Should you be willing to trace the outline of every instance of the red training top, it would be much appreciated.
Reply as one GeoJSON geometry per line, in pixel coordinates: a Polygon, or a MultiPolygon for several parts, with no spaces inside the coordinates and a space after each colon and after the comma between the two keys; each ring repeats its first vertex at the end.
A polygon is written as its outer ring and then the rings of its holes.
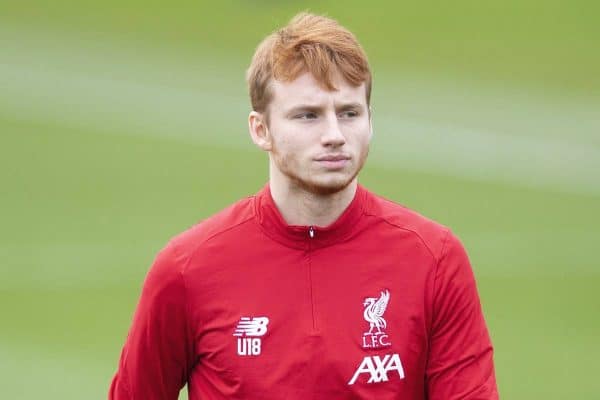
{"type": "Polygon", "coordinates": [[[482,311],[471,266],[462,245],[448,229],[405,208],[378,197],[359,186],[353,201],[336,222],[326,228],[287,226],[273,202],[268,186],[257,195],[239,202],[176,237],[161,251],[147,276],[108,399],[175,400],[186,382],[190,400],[211,399],[379,399],[498,399],[491,344],[482,311]]]}

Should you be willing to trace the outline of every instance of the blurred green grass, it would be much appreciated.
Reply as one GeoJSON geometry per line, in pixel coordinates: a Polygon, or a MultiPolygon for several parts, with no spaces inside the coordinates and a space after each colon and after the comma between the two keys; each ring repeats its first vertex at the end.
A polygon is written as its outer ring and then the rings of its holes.
{"type": "Polygon", "coordinates": [[[114,37],[133,42],[142,47],[167,46],[181,57],[199,57],[209,60],[213,53],[223,53],[249,59],[257,43],[268,32],[283,24],[299,10],[308,10],[333,16],[353,30],[366,48],[377,73],[387,69],[393,73],[413,71],[517,83],[545,91],[568,90],[592,95],[600,92],[600,52],[594,50],[600,37],[600,28],[597,22],[600,11],[600,3],[592,0],[577,0],[566,2],[559,0],[515,0],[476,2],[469,0],[416,2],[379,0],[368,3],[350,0],[341,5],[334,1],[238,1],[219,2],[180,0],[167,4],[157,1],[85,1],[60,0],[52,2],[26,1],[4,3],[1,20],[13,23],[26,24],[37,29],[58,28],[67,33],[85,38],[101,38],[114,37]]]}
{"type": "MultiPolygon", "coordinates": [[[[529,181],[502,176],[502,167],[487,179],[461,175],[461,170],[409,167],[388,158],[421,157],[406,153],[404,137],[417,136],[401,121],[410,117],[431,125],[454,140],[471,137],[453,129],[457,126],[470,128],[483,138],[488,130],[510,138],[512,134],[543,146],[552,138],[562,140],[566,161],[571,144],[591,150],[573,162],[594,166],[598,149],[597,120],[592,114],[600,90],[598,53],[591,50],[600,30],[594,22],[596,2],[526,2],[483,4],[470,2],[393,4],[382,2],[366,8],[357,2],[299,6],[295,3],[235,2],[214,4],[183,2],[169,6],[156,2],[13,2],[4,6],[0,19],[1,68],[13,74],[0,74],[0,181],[2,186],[0,245],[0,385],[3,398],[105,398],[145,273],[155,254],[170,237],[239,198],[255,192],[266,182],[266,157],[250,146],[245,131],[243,68],[259,38],[303,7],[330,13],[355,30],[371,55],[377,75],[374,100],[376,133],[372,157],[360,180],[367,187],[452,227],[463,240],[472,258],[487,318],[496,349],[497,373],[503,399],[595,398],[600,391],[594,368],[600,353],[596,338],[600,332],[599,264],[595,256],[600,235],[600,186],[565,191],[564,177],[545,173],[546,184],[536,185],[533,171],[529,181]],[[388,77],[412,73],[433,84],[450,81],[440,93],[420,84],[400,86],[388,77]],[[549,93],[570,107],[542,108],[536,101],[549,93]],[[471,77],[470,86],[482,85],[482,96],[457,77],[471,77]],[[514,97],[508,88],[522,88],[530,96],[514,97]],[[487,91],[488,86],[504,88],[499,92],[487,91]]],[[[589,183],[599,183],[599,172],[574,168],[572,178],[585,172],[589,183]]],[[[469,148],[451,160],[471,157],[469,148]]]]}

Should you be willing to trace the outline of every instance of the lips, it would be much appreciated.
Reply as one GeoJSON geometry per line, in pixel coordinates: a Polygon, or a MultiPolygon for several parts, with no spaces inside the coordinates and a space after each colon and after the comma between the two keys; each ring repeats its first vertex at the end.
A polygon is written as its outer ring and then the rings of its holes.
{"type": "Polygon", "coordinates": [[[350,160],[350,156],[343,154],[328,154],[320,156],[315,159],[316,162],[323,167],[328,170],[341,170],[345,168],[348,164],[350,160]]]}
{"type": "Polygon", "coordinates": [[[335,154],[331,155],[324,155],[316,158],[316,161],[332,162],[339,161],[349,160],[350,158],[349,156],[341,154],[335,154]]]}

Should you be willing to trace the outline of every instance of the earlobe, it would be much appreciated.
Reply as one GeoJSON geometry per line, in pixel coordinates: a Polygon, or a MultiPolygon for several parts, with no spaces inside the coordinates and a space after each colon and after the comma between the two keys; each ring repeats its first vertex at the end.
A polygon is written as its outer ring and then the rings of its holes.
{"type": "Polygon", "coordinates": [[[270,151],[272,146],[271,143],[271,137],[269,133],[268,128],[264,120],[264,114],[254,111],[249,114],[248,122],[249,126],[249,132],[253,142],[257,146],[261,149],[265,151],[270,151]]]}

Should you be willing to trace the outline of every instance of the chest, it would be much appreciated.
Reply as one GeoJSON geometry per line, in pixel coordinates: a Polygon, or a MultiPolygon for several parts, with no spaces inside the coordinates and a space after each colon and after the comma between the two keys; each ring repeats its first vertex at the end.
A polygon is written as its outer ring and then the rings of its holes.
{"type": "Polygon", "coordinates": [[[339,395],[340,389],[367,398],[378,393],[396,393],[422,390],[427,348],[428,293],[431,279],[431,259],[412,255],[400,248],[383,251],[380,245],[358,250],[349,244],[334,248],[309,251],[290,251],[286,249],[266,249],[241,257],[224,257],[222,266],[217,258],[205,276],[190,287],[190,305],[195,345],[199,361],[197,368],[204,374],[216,374],[228,387],[235,387],[238,394],[260,391],[263,398],[286,396],[290,398],[320,398],[314,393],[321,393],[323,397],[339,395]],[[276,392],[283,387],[296,394],[276,392]]]}

